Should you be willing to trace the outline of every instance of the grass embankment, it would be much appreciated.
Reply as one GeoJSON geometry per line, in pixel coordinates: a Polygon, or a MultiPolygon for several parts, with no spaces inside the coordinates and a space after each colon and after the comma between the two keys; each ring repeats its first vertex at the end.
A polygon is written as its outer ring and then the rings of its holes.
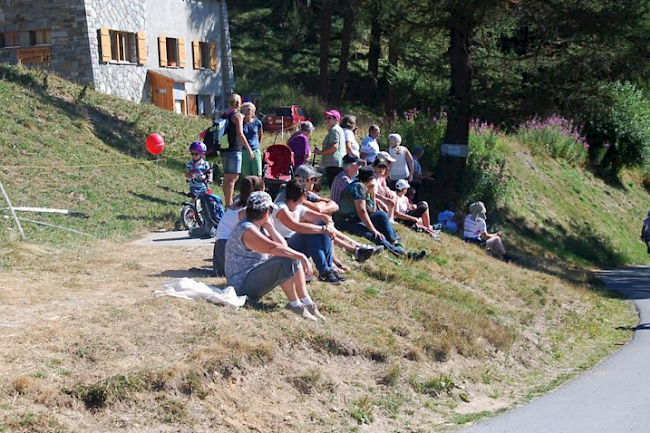
{"type": "Polygon", "coordinates": [[[589,252],[597,248],[574,224],[588,223],[593,235],[615,258],[641,260],[643,251],[633,245],[638,215],[624,210],[647,207],[648,197],[634,185],[613,189],[579,170],[533,156],[524,147],[511,142],[509,167],[516,181],[505,209],[510,222],[506,243],[519,245],[520,264],[505,264],[454,237],[444,236],[441,244],[402,228],[398,229],[409,248],[427,248],[431,255],[420,263],[406,263],[385,254],[362,265],[353,263],[348,282],[338,287],[314,283],[310,289],[330,321],[313,325],[293,318],[282,307],[284,301],[278,290],[266,299],[265,309],[236,311],[207,304],[151,297],[165,279],[188,275],[219,285],[224,281],[186,272],[211,257],[211,248],[149,249],[122,242],[145,228],[171,228],[179,205],[185,147],[205,123],[102,96],[50,77],[45,88],[42,75],[1,68],[0,99],[7,113],[0,128],[3,165],[47,165],[44,169],[1,168],[2,180],[17,204],[62,207],[84,210],[91,216],[86,220],[47,216],[37,218],[86,231],[86,237],[26,226],[30,244],[17,243],[9,221],[2,220],[3,267],[0,271],[0,336],[4,345],[0,368],[0,431],[38,432],[191,431],[255,432],[330,431],[440,431],[474,420],[538,395],[598,361],[628,339],[635,316],[630,306],[594,285],[583,267],[600,263],[565,239],[578,239],[589,252]],[[143,137],[154,129],[166,133],[165,163],[73,170],[53,166],[144,162],[143,137]],[[619,219],[595,218],[608,209],[619,219]]]}

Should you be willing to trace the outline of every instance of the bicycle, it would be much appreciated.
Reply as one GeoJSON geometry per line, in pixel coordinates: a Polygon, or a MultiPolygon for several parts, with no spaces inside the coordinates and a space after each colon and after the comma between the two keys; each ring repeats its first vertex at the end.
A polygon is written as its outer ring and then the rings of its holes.
{"type": "Polygon", "coordinates": [[[183,228],[189,230],[200,227],[204,224],[203,210],[201,204],[200,196],[203,194],[212,194],[208,184],[211,183],[210,175],[215,167],[213,165],[209,170],[204,173],[204,179],[202,180],[196,178],[187,180],[188,183],[192,181],[203,183],[207,190],[201,194],[194,194],[190,192],[184,194],[192,200],[183,202],[183,206],[180,212],[180,218],[176,225],[176,229],[179,230],[183,228]]]}

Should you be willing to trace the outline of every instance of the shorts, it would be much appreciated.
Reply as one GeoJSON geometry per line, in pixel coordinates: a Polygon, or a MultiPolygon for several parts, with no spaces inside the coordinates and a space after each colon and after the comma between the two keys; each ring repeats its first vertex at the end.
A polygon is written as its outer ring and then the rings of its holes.
{"type": "Polygon", "coordinates": [[[249,155],[250,155],[248,151],[242,151],[242,168],[241,173],[244,177],[253,176],[262,176],[262,154],[261,149],[253,149],[253,154],[255,159],[251,161],[249,155]]]}
{"type": "Polygon", "coordinates": [[[284,257],[275,256],[252,268],[248,273],[240,286],[236,291],[239,296],[247,296],[251,302],[255,302],[278,286],[283,284],[297,273],[301,266],[300,261],[284,257]]]}
{"type": "Polygon", "coordinates": [[[222,157],[223,171],[224,174],[241,174],[242,166],[242,151],[224,152],[222,150],[221,157],[222,157]]]}

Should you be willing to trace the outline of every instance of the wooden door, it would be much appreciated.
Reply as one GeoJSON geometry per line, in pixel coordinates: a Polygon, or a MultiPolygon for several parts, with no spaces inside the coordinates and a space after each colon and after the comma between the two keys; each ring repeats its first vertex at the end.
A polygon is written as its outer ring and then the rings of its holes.
{"type": "Polygon", "coordinates": [[[152,98],[152,102],[155,106],[168,111],[174,111],[173,84],[173,80],[150,71],[149,74],[151,82],[152,98]]]}
{"type": "Polygon", "coordinates": [[[198,114],[198,106],[197,99],[198,95],[187,95],[187,114],[197,116],[198,114]]]}

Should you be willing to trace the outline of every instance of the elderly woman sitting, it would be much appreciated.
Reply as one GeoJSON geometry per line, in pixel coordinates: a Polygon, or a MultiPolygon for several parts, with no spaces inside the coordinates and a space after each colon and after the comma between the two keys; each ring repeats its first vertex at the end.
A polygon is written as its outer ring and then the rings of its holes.
{"type": "Polygon", "coordinates": [[[494,234],[488,234],[486,222],[487,217],[485,205],[480,201],[470,205],[469,210],[470,212],[465,219],[464,226],[463,239],[469,243],[485,244],[486,248],[502,259],[507,260],[511,260],[506,251],[502,242],[502,232],[498,232],[494,234]]]}
{"type": "Polygon", "coordinates": [[[279,285],[289,300],[286,308],[303,318],[313,321],[326,320],[308,294],[305,276],[312,274],[312,268],[308,258],[303,254],[288,247],[286,241],[274,228],[270,221],[272,212],[276,207],[268,193],[259,191],[251,193],[247,201],[246,218],[236,225],[226,245],[226,256],[225,273],[228,284],[234,287],[238,295],[246,295],[253,301],[258,300],[279,285]]]}

